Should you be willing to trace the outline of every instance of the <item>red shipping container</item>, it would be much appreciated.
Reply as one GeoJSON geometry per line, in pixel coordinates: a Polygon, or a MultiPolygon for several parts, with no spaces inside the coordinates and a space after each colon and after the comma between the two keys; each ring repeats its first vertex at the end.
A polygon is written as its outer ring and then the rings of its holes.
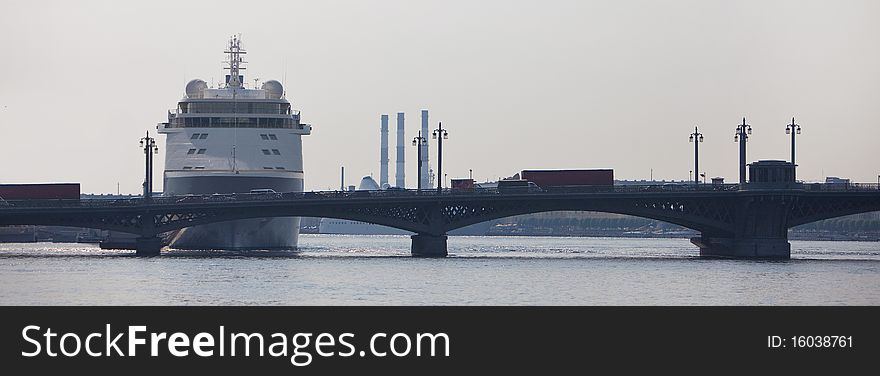
{"type": "Polygon", "coordinates": [[[80,199],[80,183],[47,183],[45,184],[4,184],[0,185],[0,198],[5,200],[56,199],[80,199]]]}
{"type": "Polygon", "coordinates": [[[533,182],[540,187],[545,188],[563,186],[609,186],[613,185],[614,178],[612,169],[580,169],[576,170],[523,170],[520,175],[521,178],[533,182]]]}
{"type": "Polygon", "coordinates": [[[474,190],[474,179],[451,179],[451,189],[458,191],[470,191],[474,190]]]}

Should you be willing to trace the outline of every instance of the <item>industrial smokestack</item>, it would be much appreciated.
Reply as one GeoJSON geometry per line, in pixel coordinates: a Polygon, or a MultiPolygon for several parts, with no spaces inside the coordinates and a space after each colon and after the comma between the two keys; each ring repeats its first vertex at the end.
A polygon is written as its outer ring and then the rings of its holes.
{"type": "Polygon", "coordinates": [[[404,113],[399,111],[397,114],[397,146],[396,169],[396,186],[400,188],[405,188],[405,148],[404,113]]]}
{"type": "Polygon", "coordinates": [[[341,166],[341,177],[340,190],[344,191],[345,190],[344,171],[344,166],[341,166]]]}
{"type": "Polygon", "coordinates": [[[387,114],[381,114],[381,129],[380,152],[380,180],[379,184],[380,188],[386,187],[388,183],[389,173],[388,169],[389,167],[388,142],[388,124],[389,118],[387,114]]]}
{"type": "Polygon", "coordinates": [[[420,187],[432,187],[429,174],[429,162],[428,144],[427,140],[430,139],[428,125],[428,110],[424,109],[421,112],[421,131],[424,138],[425,136],[426,142],[421,147],[422,164],[421,165],[421,180],[420,187]]]}

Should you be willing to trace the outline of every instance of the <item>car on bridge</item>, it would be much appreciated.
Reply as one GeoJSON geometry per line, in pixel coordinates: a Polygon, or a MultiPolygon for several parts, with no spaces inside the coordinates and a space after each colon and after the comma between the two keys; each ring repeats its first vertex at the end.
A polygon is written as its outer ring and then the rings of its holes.
{"type": "Polygon", "coordinates": [[[281,197],[281,198],[288,199],[300,198],[304,198],[308,196],[308,192],[283,192],[285,193],[280,193],[281,197]]]}
{"type": "Polygon", "coordinates": [[[533,182],[523,179],[505,179],[500,181],[499,179],[497,187],[499,193],[525,193],[544,192],[541,188],[533,182]]]}
{"type": "Polygon", "coordinates": [[[204,197],[200,195],[186,195],[178,199],[174,202],[179,203],[199,203],[204,202],[204,197]]]}
{"type": "Polygon", "coordinates": [[[261,200],[270,199],[278,199],[282,198],[282,194],[277,192],[272,189],[251,189],[248,198],[261,200]]]}
{"type": "Polygon", "coordinates": [[[140,198],[124,198],[122,199],[118,199],[114,200],[109,204],[112,206],[132,206],[136,205],[140,202],[140,198]]]}
{"type": "Polygon", "coordinates": [[[225,194],[215,193],[205,198],[208,200],[211,201],[235,201],[237,197],[235,197],[233,192],[233,194],[225,194]]]}

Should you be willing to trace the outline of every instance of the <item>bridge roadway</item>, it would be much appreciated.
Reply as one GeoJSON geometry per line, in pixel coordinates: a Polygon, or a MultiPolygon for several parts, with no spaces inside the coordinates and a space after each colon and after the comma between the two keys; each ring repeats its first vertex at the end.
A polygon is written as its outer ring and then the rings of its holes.
{"type": "Polygon", "coordinates": [[[730,184],[721,186],[703,185],[660,185],[568,188],[520,191],[479,190],[471,192],[426,190],[336,191],[163,197],[114,200],[93,199],[73,200],[39,200],[0,202],[0,225],[55,225],[103,229],[138,234],[137,255],[158,256],[162,247],[159,234],[188,227],[239,219],[292,216],[338,218],[373,223],[412,231],[412,256],[441,257],[447,256],[446,243],[448,231],[476,223],[510,216],[551,211],[590,211],[625,214],[673,223],[699,231],[702,235],[691,239],[703,256],[743,258],[790,258],[787,228],[828,218],[880,210],[880,190],[875,184],[811,184],[782,189],[753,189],[730,184]]]}

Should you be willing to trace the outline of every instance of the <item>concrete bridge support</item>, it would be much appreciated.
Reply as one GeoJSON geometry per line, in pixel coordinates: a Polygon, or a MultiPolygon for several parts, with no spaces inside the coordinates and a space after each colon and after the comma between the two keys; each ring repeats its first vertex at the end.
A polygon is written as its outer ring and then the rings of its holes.
{"type": "Polygon", "coordinates": [[[736,207],[732,226],[728,234],[719,234],[703,232],[700,237],[691,239],[692,243],[700,247],[700,256],[717,257],[770,259],[789,259],[791,248],[787,238],[788,228],[788,215],[791,209],[792,199],[783,195],[749,195],[741,198],[736,207]]]}
{"type": "Polygon", "coordinates": [[[720,237],[702,236],[692,238],[691,242],[700,248],[700,256],[705,257],[740,258],[765,259],[790,259],[790,244],[786,238],[730,238],[720,237]]]}
{"type": "Polygon", "coordinates": [[[427,234],[417,234],[411,236],[412,241],[411,254],[414,257],[445,257],[448,255],[447,250],[447,235],[441,235],[439,236],[427,234]]]}
{"type": "Polygon", "coordinates": [[[136,255],[140,257],[148,257],[159,256],[162,246],[162,242],[160,238],[156,236],[150,237],[138,237],[136,240],[136,255]]]}

